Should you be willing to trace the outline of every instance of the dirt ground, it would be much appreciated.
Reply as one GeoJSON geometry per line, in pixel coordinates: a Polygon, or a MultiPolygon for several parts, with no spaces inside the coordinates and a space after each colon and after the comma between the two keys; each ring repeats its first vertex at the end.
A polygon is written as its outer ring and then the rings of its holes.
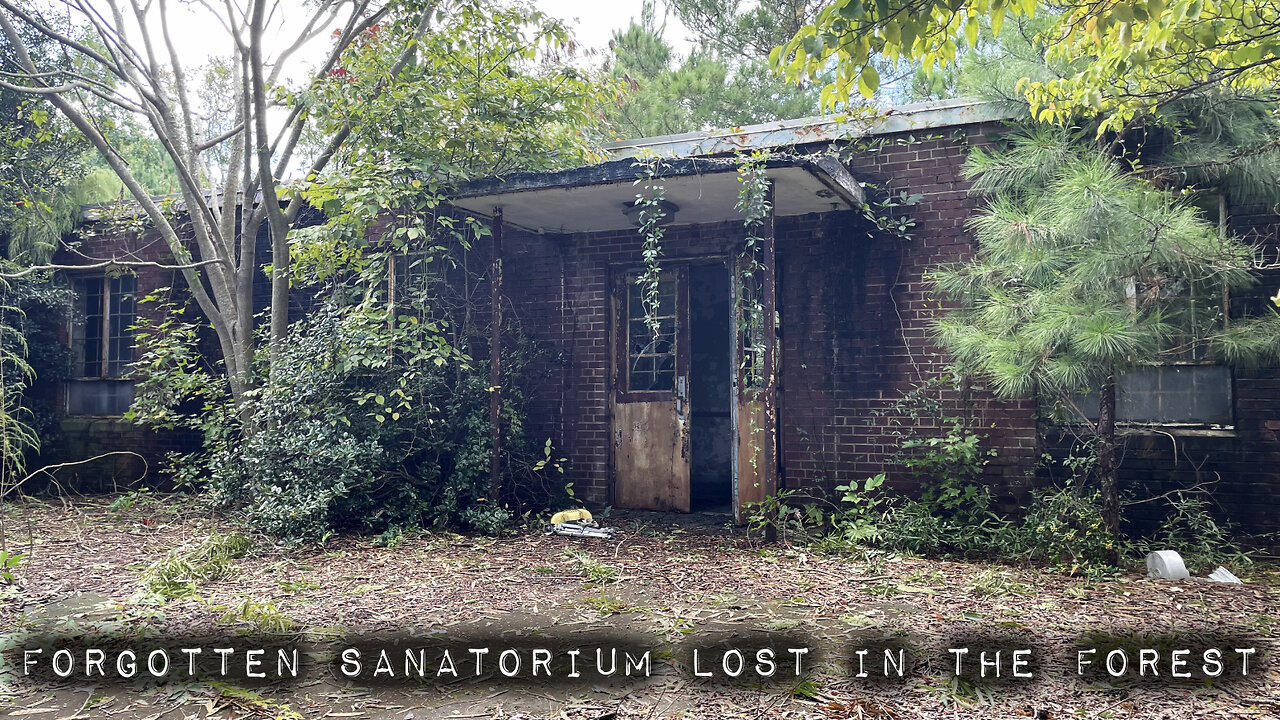
{"type": "Polygon", "coordinates": [[[159,495],[112,512],[113,496],[42,501],[2,508],[9,550],[26,554],[15,584],[0,584],[0,649],[11,650],[41,631],[116,630],[162,637],[269,632],[315,649],[344,632],[438,638],[475,632],[494,638],[622,636],[657,648],[652,677],[552,683],[353,683],[322,662],[289,684],[243,685],[215,681],[94,685],[82,678],[53,683],[24,678],[11,661],[0,672],[0,716],[44,718],[434,718],[898,718],[931,717],[1031,718],[1280,718],[1280,666],[1276,661],[1280,575],[1257,567],[1237,586],[1198,580],[1154,582],[1134,573],[1106,582],[1090,582],[1041,570],[903,558],[884,554],[822,555],[783,544],[762,545],[716,519],[640,514],[605,519],[618,532],[613,540],[572,539],[529,531],[498,539],[444,533],[411,535],[382,547],[369,538],[342,537],[317,548],[287,549],[262,538],[219,579],[198,583],[195,595],[163,602],[143,592],[142,573],[166,554],[239,529],[188,497],[159,495]],[[1212,635],[1257,646],[1248,677],[1226,682],[1096,682],[1075,677],[1075,641],[1091,632],[1136,632],[1212,635]],[[813,659],[802,678],[726,681],[694,677],[686,651],[727,639],[752,653],[765,641],[777,647],[784,668],[796,643],[814,647],[813,659]],[[1007,648],[1026,643],[1042,659],[1032,680],[984,681],[951,678],[948,648],[994,636],[1007,648]],[[904,678],[853,677],[853,649],[895,642],[922,650],[904,678]]]}

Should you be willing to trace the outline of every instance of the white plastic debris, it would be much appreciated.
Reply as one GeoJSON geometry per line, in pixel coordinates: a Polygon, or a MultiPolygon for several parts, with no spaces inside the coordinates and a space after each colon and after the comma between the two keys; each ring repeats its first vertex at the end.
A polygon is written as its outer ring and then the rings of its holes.
{"type": "Polygon", "coordinates": [[[1213,581],[1227,583],[1238,584],[1242,584],[1241,580],[1224,567],[1220,566],[1208,575],[1208,579],[1213,581]]]}
{"type": "Polygon", "coordinates": [[[1175,580],[1186,579],[1190,577],[1183,560],[1178,552],[1170,550],[1162,550],[1149,553],[1146,558],[1146,563],[1149,578],[1166,579],[1171,579],[1175,580]]]}

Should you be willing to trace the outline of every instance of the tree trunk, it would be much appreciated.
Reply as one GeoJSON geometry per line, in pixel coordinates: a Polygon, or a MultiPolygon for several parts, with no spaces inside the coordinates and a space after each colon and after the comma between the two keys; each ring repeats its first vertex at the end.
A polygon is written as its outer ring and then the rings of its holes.
{"type": "Polygon", "coordinates": [[[1118,534],[1120,521],[1117,484],[1116,439],[1116,384],[1114,375],[1108,375],[1100,390],[1099,411],[1096,432],[1100,444],[1096,472],[1102,499],[1102,516],[1106,529],[1113,535],[1118,534]]]}

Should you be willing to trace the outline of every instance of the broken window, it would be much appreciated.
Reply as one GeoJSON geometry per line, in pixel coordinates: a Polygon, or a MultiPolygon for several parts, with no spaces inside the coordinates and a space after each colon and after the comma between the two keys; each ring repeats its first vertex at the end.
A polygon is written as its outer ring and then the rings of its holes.
{"type": "Polygon", "coordinates": [[[77,299],[77,306],[71,333],[73,356],[72,380],[68,384],[67,400],[69,414],[94,415],[119,415],[126,411],[133,399],[133,382],[125,377],[134,358],[134,339],[136,278],[132,273],[113,277],[85,277],[73,281],[77,299]]]}
{"type": "MultiPolygon", "coordinates": [[[[1230,368],[1215,364],[1167,364],[1143,367],[1124,374],[1117,379],[1116,415],[1119,422],[1138,424],[1231,426],[1234,422],[1230,368]]],[[[1078,405],[1090,421],[1096,421],[1099,402],[1098,392],[1084,394],[1078,405]]]]}

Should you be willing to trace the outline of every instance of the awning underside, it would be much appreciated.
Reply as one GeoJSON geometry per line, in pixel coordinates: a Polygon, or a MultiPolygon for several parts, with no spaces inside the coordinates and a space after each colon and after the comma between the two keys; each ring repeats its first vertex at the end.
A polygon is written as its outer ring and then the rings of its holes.
{"type": "MultiPolygon", "coordinates": [[[[630,159],[570,170],[545,173],[523,173],[505,178],[487,178],[464,187],[453,205],[481,216],[491,216],[496,208],[502,209],[504,223],[540,234],[601,232],[635,228],[635,223],[623,212],[645,188],[634,181],[643,169],[630,159]]],[[[738,161],[720,158],[687,158],[662,161],[660,181],[667,201],[677,206],[671,225],[685,225],[741,220],[744,216],[736,209],[740,183],[737,176],[738,161]]],[[[862,188],[836,160],[827,156],[775,157],[766,162],[767,174],[774,187],[774,215],[781,217],[850,209],[863,206],[862,188]]]]}

